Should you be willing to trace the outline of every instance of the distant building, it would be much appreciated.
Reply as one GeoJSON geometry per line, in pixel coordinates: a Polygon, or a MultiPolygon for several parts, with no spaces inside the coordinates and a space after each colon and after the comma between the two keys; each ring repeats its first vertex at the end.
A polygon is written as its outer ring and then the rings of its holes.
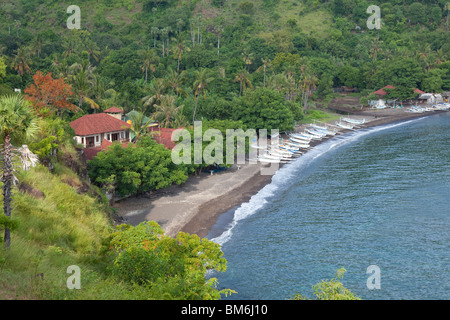
{"type": "MultiPolygon", "coordinates": [[[[78,119],[71,122],[70,125],[75,131],[75,135],[74,139],[83,146],[83,152],[88,160],[92,160],[100,151],[105,150],[116,141],[126,147],[133,137],[130,130],[131,126],[130,116],[133,111],[122,117],[123,110],[114,107],[106,110],[102,113],[85,115],[78,119]]],[[[158,122],[154,122],[149,125],[148,131],[153,133],[153,137],[155,141],[161,144],[166,148],[170,150],[177,144],[171,140],[173,132],[178,129],[166,128],[160,128],[158,122]]]]}
{"type": "MultiPolygon", "coordinates": [[[[391,85],[386,85],[386,86],[374,92],[374,94],[380,99],[382,99],[386,96],[387,92],[383,89],[395,89],[395,87],[391,85]]],[[[423,94],[426,92],[420,91],[422,90],[416,88],[412,88],[416,94],[423,94]]]]}
{"type": "Polygon", "coordinates": [[[120,120],[122,120],[122,118],[123,110],[116,107],[112,107],[104,111],[103,112],[120,120]]]}
{"type": "Polygon", "coordinates": [[[118,141],[119,142],[128,142],[130,138],[130,125],[127,123],[117,118],[117,113],[99,113],[97,114],[91,114],[85,115],[78,119],[70,123],[70,125],[74,130],[76,135],[74,139],[85,148],[100,147],[104,139],[110,142],[118,141]]]}

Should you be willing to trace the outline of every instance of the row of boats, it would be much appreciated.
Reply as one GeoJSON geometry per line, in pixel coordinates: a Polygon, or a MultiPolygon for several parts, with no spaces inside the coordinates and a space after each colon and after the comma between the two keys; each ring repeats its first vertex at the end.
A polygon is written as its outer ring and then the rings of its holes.
{"type": "Polygon", "coordinates": [[[335,125],[324,123],[317,121],[305,128],[303,132],[297,133],[288,133],[286,139],[278,135],[271,136],[272,143],[266,146],[259,146],[255,142],[250,146],[259,150],[258,161],[264,163],[286,163],[300,156],[311,148],[311,143],[315,141],[319,141],[323,139],[337,135],[340,129],[352,129],[365,123],[365,119],[341,118],[335,125]]]}
{"type": "Polygon", "coordinates": [[[436,104],[428,106],[412,106],[406,109],[405,111],[408,112],[417,113],[421,113],[433,111],[445,111],[450,110],[450,103],[439,103],[437,104],[436,104]]]}

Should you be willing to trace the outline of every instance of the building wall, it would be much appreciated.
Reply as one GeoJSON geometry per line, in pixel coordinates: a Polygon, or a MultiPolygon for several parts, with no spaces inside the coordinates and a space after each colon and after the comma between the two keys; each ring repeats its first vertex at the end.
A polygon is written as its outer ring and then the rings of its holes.
{"type": "Polygon", "coordinates": [[[77,143],[83,145],[84,148],[88,147],[88,143],[89,139],[93,137],[94,139],[94,143],[93,147],[96,147],[101,146],[103,140],[105,139],[108,141],[112,142],[112,135],[114,134],[118,134],[118,140],[116,141],[122,142],[127,141],[129,138],[129,130],[123,130],[121,131],[117,131],[93,135],[83,136],[76,136],[75,139],[77,143]]]}

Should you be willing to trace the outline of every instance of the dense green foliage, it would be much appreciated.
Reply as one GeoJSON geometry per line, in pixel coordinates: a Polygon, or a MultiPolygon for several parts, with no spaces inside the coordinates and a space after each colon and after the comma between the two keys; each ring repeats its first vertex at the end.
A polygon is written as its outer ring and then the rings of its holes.
{"type": "MultiPolygon", "coordinates": [[[[314,294],[316,300],[360,300],[360,298],[354,295],[350,290],[345,287],[341,281],[346,271],[345,267],[338,269],[334,278],[330,280],[323,280],[313,286],[314,294]]],[[[295,294],[292,299],[295,300],[308,300],[308,298],[300,294],[295,294]]]]}
{"type": "Polygon", "coordinates": [[[228,294],[233,291],[224,289],[219,292],[215,287],[217,279],[211,278],[206,281],[205,277],[207,270],[226,271],[226,263],[219,245],[206,239],[201,239],[196,235],[191,235],[181,232],[174,238],[164,235],[164,231],[154,222],[142,223],[135,227],[124,225],[117,227],[117,231],[111,235],[109,246],[117,253],[111,268],[112,274],[119,279],[145,287],[150,292],[150,296],[161,299],[204,299],[208,300],[220,298],[221,293],[228,294]]]}
{"type": "Polygon", "coordinates": [[[115,191],[118,195],[123,196],[155,190],[169,186],[174,183],[179,184],[183,182],[187,179],[187,168],[183,166],[178,166],[173,163],[171,159],[171,151],[166,149],[160,144],[157,143],[149,137],[142,137],[136,145],[130,144],[125,148],[118,143],[114,144],[105,151],[99,153],[89,164],[89,173],[96,183],[103,185],[111,185],[115,186],[115,191]]]}
{"type": "MultiPolygon", "coordinates": [[[[316,100],[332,95],[332,88],[345,86],[374,91],[388,84],[399,86],[407,85],[427,91],[450,90],[448,66],[449,51],[448,8],[444,0],[416,2],[383,1],[379,3],[382,21],[381,29],[367,29],[366,22],[370,15],[365,11],[372,3],[365,0],[295,1],[282,1],[266,0],[253,3],[241,0],[219,1],[199,0],[195,1],[117,0],[81,1],[81,30],[66,28],[67,6],[57,1],[11,1],[5,2],[0,11],[0,41],[2,45],[0,67],[1,90],[24,89],[32,82],[31,76],[39,70],[67,79],[77,94],[74,102],[80,102],[86,112],[91,112],[90,104],[79,97],[90,97],[103,109],[116,104],[128,110],[139,108],[143,97],[150,95],[154,79],[168,79],[168,69],[186,72],[175,88],[182,88],[186,95],[177,93],[176,105],[184,105],[182,113],[190,120],[198,103],[196,119],[229,119],[231,115],[229,105],[238,103],[239,95],[253,88],[268,86],[283,94],[287,100],[303,103],[304,78],[313,79],[313,85],[309,89],[317,88],[316,100]],[[198,91],[198,73],[202,68],[208,71],[210,80],[198,91]],[[87,64],[91,65],[87,68],[75,67],[87,64]]],[[[175,92],[167,86],[161,93],[175,92]]]]}

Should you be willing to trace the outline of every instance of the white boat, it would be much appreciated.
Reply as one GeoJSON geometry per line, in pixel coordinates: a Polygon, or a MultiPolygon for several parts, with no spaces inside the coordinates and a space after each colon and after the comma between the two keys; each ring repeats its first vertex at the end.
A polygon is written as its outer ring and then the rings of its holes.
{"type": "Polygon", "coordinates": [[[301,148],[306,148],[310,146],[309,143],[305,142],[306,141],[296,139],[294,138],[290,138],[291,141],[297,145],[295,146],[303,147],[301,148]]]}
{"type": "Polygon", "coordinates": [[[307,149],[311,147],[310,146],[309,144],[293,144],[293,146],[303,149],[307,149]]]}
{"type": "Polygon", "coordinates": [[[290,137],[293,138],[301,140],[304,140],[309,142],[312,138],[313,137],[303,134],[290,134],[290,137]]]}
{"type": "Polygon", "coordinates": [[[353,126],[349,124],[342,123],[341,121],[337,122],[336,121],[336,125],[342,128],[347,129],[351,129],[349,130],[353,129],[353,126]]]}
{"type": "Polygon", "coordinates": [[[365,123],[365,118],[360,120],[357,119],[345,118],[340,119],[351,124],[360,125],[365,123]]]}
{"type": "Polygon", "coordinates": [[[261,157],[257,159],[259,160],[258,161],[265,163],[280,163],[280,160],[278,159],[272,159],[261,157]]]}
{"type": "Polygon", "coordinates": [[[421,113],[425,112],[425,109],[421,107],[415,106],[413,106],[405,110],[408,112],[417,113],[421,113]]]}
{"type": "Polygon", "coordinates": [[[331,130],[327,127],[320,126],[315,124],[311,124],[310,126],[315,129],[326,134],[327,135],[336,135],[337,132],[333,130],[331,130]]]}
{"type": "Polygon", "coordinates": [[[306,128],[305,131],[309,134],[313,135],[314,136],[320,137],[322,138],[326,136],[326,134],[318,131],[317,130],[313,130],[306,128]]]}
{"type": "Polygon", "coordinates": [[[295,147],[291,145],[283,144],[279,146],[282,149],[287,150],[291,152],[299,151],[299,147],[295,147]]]}
{"type": "Polygon", "coordinates": [[[308,148],[311,146],[307,143],[304,143],[292,141],[287,141],[286,144],[293,147],[297,148],[301,148],[303,149],[308,148]]]}

